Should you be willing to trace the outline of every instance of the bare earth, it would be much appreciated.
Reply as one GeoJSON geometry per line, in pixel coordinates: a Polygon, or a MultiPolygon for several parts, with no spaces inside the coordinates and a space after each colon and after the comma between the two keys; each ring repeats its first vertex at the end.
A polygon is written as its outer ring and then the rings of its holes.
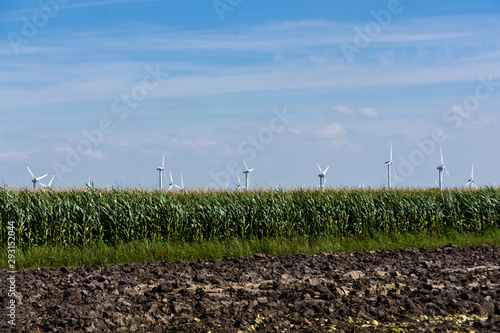
{"type": "Polygon", "coordinates": [[[43,269],[19,271],[16,275],[17,301],[15,330],[7,321],[5,310],[9,300],[6,280],[7,271],[0,271],[2,286],[0,297],[3,310],[0,331],[43,332],[285,332],[411,332],[431,331],[436,332],[500,332],[500,247],[484,246],[467,248],[449,245],[442,248],[427,250],[407,249],[400,251],[374,251],[363,253],[322,253],[315,255],[257,256],[231,259],[189,262],[154,262],[123,265],[43,269]]]}

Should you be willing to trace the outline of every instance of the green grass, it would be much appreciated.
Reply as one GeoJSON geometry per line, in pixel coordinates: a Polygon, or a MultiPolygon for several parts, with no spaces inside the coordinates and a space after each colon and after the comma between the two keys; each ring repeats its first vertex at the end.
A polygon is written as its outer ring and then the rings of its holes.
{"type": "MultiPolygon", "coordinates": [[[[103,244],[84,247],[70,246],[46,246],[20,250],[16,254],[16,270],[46,267],[95,265],[105,265],[121,263],[142,262],[157,260],[178,261],[178,260],[191,261],[199,259],[217,259],[229,257],[251,256],[258,253],[264,253],[272,255],[304,253],[309,254],[320,252],[346,252],[376,250],[396,250],[410,247],[423,248],[431,248],[438,247],[451,243],[463,246],[472,246],[482,244],[495,245],[500,246],[500,229],[494,229],[480,233],[451,231],[440,233],[426,233],[376,234],[371,237],[330,237],[326,236],[314,237],[307,237],[247,239],[235,238],[227,240],[214,240],[191,242],[139,241],[118,244],[114,246],[103,244]]],[[[7,251],[3,250],[0,254],[0,269],[7,269],[7,251]]]]}

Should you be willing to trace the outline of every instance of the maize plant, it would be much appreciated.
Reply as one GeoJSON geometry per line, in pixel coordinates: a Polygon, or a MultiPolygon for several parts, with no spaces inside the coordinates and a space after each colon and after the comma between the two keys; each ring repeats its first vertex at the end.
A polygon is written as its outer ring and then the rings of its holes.
{"type": "Polygon", "coordinates": [[[377,233],[428,232],[442,232],[448,230],[480,232],[500,226],[500,189],[484,188],[476,190],[461,189],[447,190],[418,190],[412,189],[380,190],[359,190],[341,189],[320,191],[312,189],[237,191],[195,191],[173,192],[138,190],[123,190],[79,189],[36,191],[28,190],[0,189],[0,232],[2,236],[2,245],[6,247],[9,222],[15,221],[17,246],[23,248],[47,245],[84,246],[99,242],[110,244],[139,240],[169,240],[188,241],[239,238],[291,237],[298,236],[370,236],[377,233]]]}

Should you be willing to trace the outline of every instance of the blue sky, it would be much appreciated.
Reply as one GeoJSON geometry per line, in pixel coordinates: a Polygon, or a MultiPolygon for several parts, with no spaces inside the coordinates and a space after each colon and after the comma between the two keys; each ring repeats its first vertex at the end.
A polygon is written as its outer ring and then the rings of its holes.
{"type": "Polygon", "coordinates": [[[469,177],[474,162],[476,184],[498,186],[500,127],[500,4],[496,1],[358,1],[166,0],[162,1],[116,0],[79,0],[3,1],[0,5],[0,115],[0,177],[6,184],[18,187],[31,185],[25,162],[36,175],[56,172],[55,187],[82,186],[90,176],[97,186],[117,185],[150,188],[158,185],[157,167],[165,153],[165,167],[179,184],[181,172],[187,187],[233,186],[243,169],[243,156],[254,171],[251,175],[252,186],[310,187],[319,184],[316,161],[324,168],[330,163],[326,186],[385,186],[390,142],[394,147],[394,165],[399,177],[393,179],[396,186],[434,187],[438,177],[440,143],[450,175],[444,178],[445,186],[462,186],[469,177]]]}

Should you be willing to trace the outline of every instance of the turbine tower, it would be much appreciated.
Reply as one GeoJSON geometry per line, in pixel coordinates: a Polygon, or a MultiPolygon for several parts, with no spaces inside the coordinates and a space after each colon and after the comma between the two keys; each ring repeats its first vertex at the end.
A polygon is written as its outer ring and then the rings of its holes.
{"type": "Polygon", "coordinates": [[[162,185],[163,187],[162,180],[162,173],[164,173],[164,155],[163,153],[162,165],[157,168],[157,169],[159,172],[159,186],[160,192],[162,189],[162,185]]]}
{"type": "Polygon", "coordinates": [[[49,175],[51,173],[48,173],[44,175],[39,177],[35,177],[34,175],[27,165],[26,163],[25,165],[26,167],[33,178],[31,181],[33,183],[33,187],[34,191],[36,188],[36,184],[38,183],[42,184],[38,181],[49,175]]]}
{"type": "Polygon", "coordinates": [[[391,168],[394,172],[397,178],[396,170],[393,167],[393,153],[392,144],[391,142],[390,149],[390,157],[389,161],[386,161],[385,164],[387,165],[388,169],[388,189],[392,189],[391,168]]]}
{"type": "Polygon", "coordinates": [[[472,164],[472,168],[471,177],[468,181],[466,185],[465,185],[466,187],[469,186],[469,188],[474,189],[476,188],[474,177],[474,164],[472,164]]]}
{"type": "Polygon", "coordinates": [[[450,175],[444,164],[443,156],[442,152],[442,148],[440,144],[441,165],[436,168],[439,170],[439,189],[442,189],[443,181],[443,171],[444,171],[449,175],[450,175]]]}
{"type": "Polygon", "coordinates": [[[320,180],[320,186],[319,184],[320,189],[323,189],[325,187],[326,183],[326,178],[325,180],[326,174],[330,166],[329,164],[326,169],[323,171],[319,165],[317,161],[316,163],[320,172],[320,174],[318,176],[320,180]]]}
{"type": "Polygon", "coordinates": [[[245,180],[245,186],[244,188],[248,190],[249,189],[250,173],[255,170],[255,168],[249,169],[246,162],[244,158],[243,159],[246,169],[246,170],[242,172],[244,173],[246,177],[245,180]]]}

